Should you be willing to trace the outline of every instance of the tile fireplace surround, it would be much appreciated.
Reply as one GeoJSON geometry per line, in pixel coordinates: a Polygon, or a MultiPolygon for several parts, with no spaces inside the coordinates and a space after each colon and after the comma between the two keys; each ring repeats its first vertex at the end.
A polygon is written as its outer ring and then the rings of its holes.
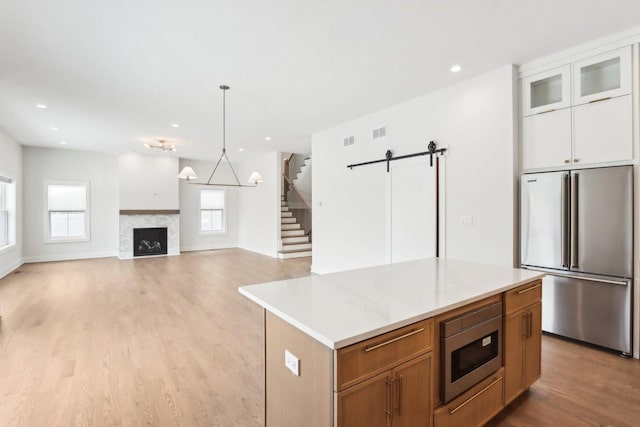
{"type": "Polygon", "coordinates": [[[167,255],[177,255],[180,253],[179,246],[179,210],[121,210],[119,217],[119,259],[133,259],[133,228],[167,227],[167,255]]]}

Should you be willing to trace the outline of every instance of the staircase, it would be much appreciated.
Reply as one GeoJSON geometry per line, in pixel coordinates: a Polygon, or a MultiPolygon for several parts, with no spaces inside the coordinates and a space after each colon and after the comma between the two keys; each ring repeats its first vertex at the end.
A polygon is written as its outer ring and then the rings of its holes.
{"type": "Polygon", "coordinates": [[[312,245],[309,240],[309,236],[305,235],[305,231],[297,221],[290,210],[287,203],[282,195],[281,200],[281,238],[282,248],[279,252],[278,257],[283,259],[307,257],[312,255],[312,245]]]}

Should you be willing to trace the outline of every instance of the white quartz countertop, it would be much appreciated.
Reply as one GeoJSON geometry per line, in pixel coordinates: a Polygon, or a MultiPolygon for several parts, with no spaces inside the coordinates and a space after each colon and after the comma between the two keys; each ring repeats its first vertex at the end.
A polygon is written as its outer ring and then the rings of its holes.
{"type": "Polygon", "coordinates": [[[520,269],[435,258],[431,258],[348,271],[240,287],[239,292],[261,306],[332,349],[338,349],[485,298],[543,277],[543,273],[520,269]]]}

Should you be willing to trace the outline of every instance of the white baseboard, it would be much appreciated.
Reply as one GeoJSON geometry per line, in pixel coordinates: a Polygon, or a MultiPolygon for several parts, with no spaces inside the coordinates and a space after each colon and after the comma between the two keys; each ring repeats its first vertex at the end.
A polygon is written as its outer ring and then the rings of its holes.
{"type": "Polygon", "coordinates": [[[276,251],[267,251],[261,248],[250,247],[246,246],[239,245],[238,248],[253,252],[273,258],[278,258],[278,252],[276,251]]]}
{"type": "Polygon", "coordinates": [[[119,253],[116,249],[116,251],[94,252],[86,253],[58,254],[52,255],[44,255],[28,257],[25,257],[24,262],[27,263],[45,262],[58,261],[74,260],[85,259],[100,258],[111,257],[118,257],[119,253]]]}
{"type": "Polygon", "coordinates": [[[222,243],[220,244],[206,244],[186,246],[181,246],[181,252],[200,251],[210,250],[225,249],[238,248],[237,244],[229,243],[222,243]]]}
{"type": "Polygon", "coordinates": [[[24,264],[24,259],[20,258],[15,261],[9,265],[1,269],[0,270],[0,279],[1,279],[9,274],[24,264]]]}

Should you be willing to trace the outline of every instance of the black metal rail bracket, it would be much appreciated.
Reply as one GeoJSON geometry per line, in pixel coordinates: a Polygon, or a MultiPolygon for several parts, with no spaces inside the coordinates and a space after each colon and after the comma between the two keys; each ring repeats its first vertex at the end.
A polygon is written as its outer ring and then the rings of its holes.
{"type": "Polygon", "coordinates": [[[386,151],[384,159],[377,160],[354,164],[347,165],[348,169],[353,169],[355,167],[363,166],[377,163],[386,162],[387,164],[387,172],[390,172],[389,163],[392,161],[421,156],[429,155],[430,159],[430,166],[433,167],[433,156],[439,154],[441,155],[448,149],[444,148],[440,148],[438,149],[436,144],[434,141],[430,141],[428,145],[428,151],[405,155],[394,157],[391,150],[386,151]]]}

